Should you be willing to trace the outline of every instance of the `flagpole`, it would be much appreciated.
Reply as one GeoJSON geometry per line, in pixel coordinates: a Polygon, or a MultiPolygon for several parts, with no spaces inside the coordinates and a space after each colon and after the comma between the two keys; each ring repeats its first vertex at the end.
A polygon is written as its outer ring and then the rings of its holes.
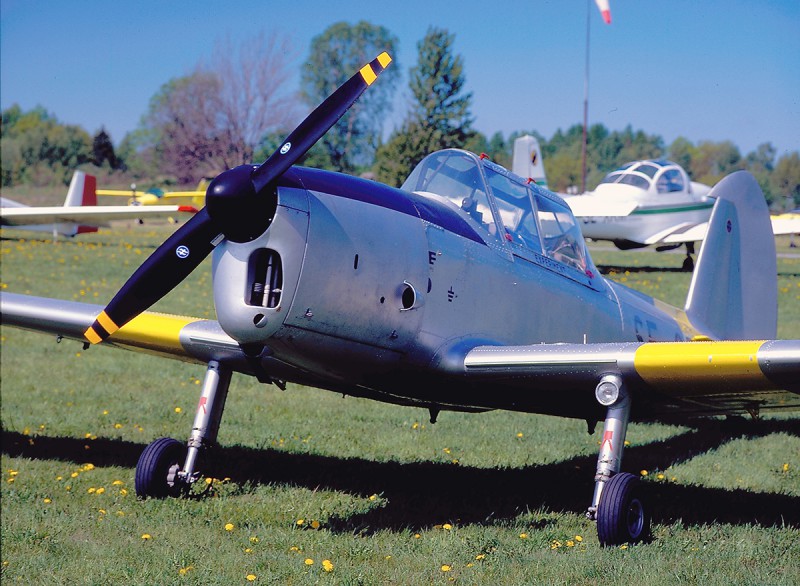
{"type": "Polygon", "coordinates": [[[587,155],[587,135],[588,113],[588,96],[589,74],[589,51],[590,29],[590,14],[591,10],[590,5],[593,0],[587,0],[586,44],[585,65],[584,88],[583,121],[582,165],[581,178],[581,189],[580,193],[586,193],[586,177],[587,155]]]}

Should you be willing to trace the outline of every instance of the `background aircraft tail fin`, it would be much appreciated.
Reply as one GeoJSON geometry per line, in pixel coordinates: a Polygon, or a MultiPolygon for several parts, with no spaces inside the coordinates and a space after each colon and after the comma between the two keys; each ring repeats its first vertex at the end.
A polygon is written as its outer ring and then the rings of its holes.
{"type": "Polygon", "coordinates": [[[539,143],[537,139],[530,135],[523,135],[515,140],[514,145],[512,163],[512,172],[521,177],[533,179],[536,184],[546,189],[549,189],[543,164],[543,160],[539,143]]]}
{"type": "MultiPolygon", "coordinates": [[[[75,170],[73,175],[64,204],[65,207],[89,206],[97,206],[96,182],[96,178],[81,171],[75,170]]],[[[55,232],[67,236],[73,236],[77,234],[81,234],[97,232],[98,228],[94,226],[78,225],[70,223],[58,223],[55,228],[55,232]]]]}
{"type": "Polygon", "coordinates": [[[745,170],[730,174],[713,187],[709,195],[717,198],[695,267],[685,309],[692,326],[704,335],[714,339],[774,339],[777,334],[777,267],[775,243],[765,198],[755,178],[745,170]]]}
{"type": "Polygon", "coordinates": [[[96,184],[96,178],[81,171],[76,170],[74,172],[64,204],[65,207],[76,206],[92,206],[97,205],[96,184]]]}

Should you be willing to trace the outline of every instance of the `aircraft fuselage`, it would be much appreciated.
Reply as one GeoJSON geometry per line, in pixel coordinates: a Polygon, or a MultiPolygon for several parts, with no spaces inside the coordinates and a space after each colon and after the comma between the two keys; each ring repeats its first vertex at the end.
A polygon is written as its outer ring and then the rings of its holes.
{"type": "MultiPolygon", "coordinates": [[[[451,352],[460,356],[478,345],[513,345],[562,342],[669,341],[686,339],[677,322],[654,306],[650,298],[602,278],[593,266],[583,272],[543,255],[488,237],[449,202],[343,175],[295,167],[278,188],[278,207],[271,225],[262,236],[248,243],[223,242],[213,253],[215,307],[221,327],[238,342],[268,349],[265,354],[302,372],[327,373],[329,389],[350,380],[350,385],[411,398],[442,398],[441,382],[458,381],[463,371],[452,368],[451,352]]],[[[487,408],[495,402],[483,393],[487,408]]]]}

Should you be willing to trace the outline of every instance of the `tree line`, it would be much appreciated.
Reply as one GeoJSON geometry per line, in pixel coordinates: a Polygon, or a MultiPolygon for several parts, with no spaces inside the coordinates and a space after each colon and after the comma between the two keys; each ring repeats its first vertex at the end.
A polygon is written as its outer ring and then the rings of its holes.
{"type": "MultiPolygon", "coordinates": [[[[80,168],[97,175],[102,184],[123,184],[132,180],[145,187],[167,187],[191,184],[237,165],[264,161],[303,117],[362,66],[365,58],[386,50],[395,56],[398,40],[388,29],[363,21],[353,24],[337,22],[312,39],[308,60],[302,65],[299,91],[290,91],[287,86],[296,52],[283,36],[261,34],[235,44],[228,38],[216,44],[210,59],[199,62],[191,74],[168,80],[151,99],[138,127],[123,138],[116,149],[104,128],[92,136],[79,126],[65,125],[40,106],[24,113],[17,104],[2,112],[1,147],[2,186],[68,184],[74,169],[80,168]]],[[[551,190],[564,191],[581,184],[583,128],[579,123],[548,138],[533,129],[487,136],[473,129],[472,94],[467,88],[464,59],[454,51],[455,36],[443,28],[431,27],[417,44],[417,61],[408,70],[408,99],[401,123],[384,140],[382,127],[392,106],[400,78],[401,64],[396,61],[335,126],[309,151],[300,164],[370,177],[397,187],[426,154],[442,148],[457,147],[489,155],[495,162],[510,168],[514,139],[523,134],[532,134],[539,140],[551,190]]],[[[779,210],[800,204],[800,154],[795,151],[776,158],[776,149],[768,142],[744,156],[731,141],[694,143],[681,137],[666,145],[662,137],[629,127],[615,132],[598,123],[587,129],[587,188],[594,188],[606,173],[629,161],[647,158],[668,158],[683,166],[693,180],[712,185],[734,170],[746,169],[755,175],[769,203],[779,210]]]]}

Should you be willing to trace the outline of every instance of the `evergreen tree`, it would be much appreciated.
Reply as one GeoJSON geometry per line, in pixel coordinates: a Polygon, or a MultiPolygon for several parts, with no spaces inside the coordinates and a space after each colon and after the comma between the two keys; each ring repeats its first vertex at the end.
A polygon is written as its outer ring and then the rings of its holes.
{"type": "Polygon", "coordinates": [[[95,165],[100,166],[107,162],[111,170],[119,168],[119,162],[115,153],[113,145],[109,136],[103,127],[93,139],[93,161],[95,165]]]}
{"type": "MultiPolygon", "coordinates": [[[[411,171],[427,154],[444,148],[455,147],[463,148],[476,139],[477,133],[470,128],[473,121],[470,111],[472,93],[464,92],[465,82],[462,58],[453,53],[454,36],[443,29],[431,27],[422,41],[418,43],[418,62],[410,71],[409,87],[413,98],[410,110],[400,129],[394,132],[387,143],[377,150],[375,172],[376,178],[380,181],[399,186],[411,171]]],[[[484,136],[477,144],[486,146],[487,142],[484,136]]]]}

